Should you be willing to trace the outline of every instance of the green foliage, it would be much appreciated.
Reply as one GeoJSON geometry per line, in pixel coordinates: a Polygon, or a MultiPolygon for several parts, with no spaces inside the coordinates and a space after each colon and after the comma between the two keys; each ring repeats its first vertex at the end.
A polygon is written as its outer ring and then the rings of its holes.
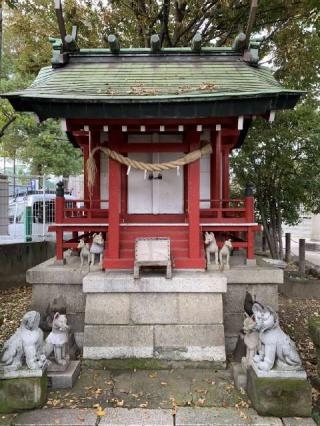
{"type": "Polygon", "coordinates": [[[81,150],[74,148],[61,131],[57,122],[51,119],[39,124],[33,115],[25,113],[26,114],[19,114],[16,120],[10,127],[1,140],[1,145],[2,155],[12,158],[17,158],[30,165],[31,173],[36,174],[51,174],[67,176],[71,174],[78,174],[82,172],[81,150]]]}
{"type": "Polygon", "coordinates": [[[318,171],[320,167],[320,137],[319,114],[312,106],[302,105],[295,110],[278,113],[275,123],[271,124],[262,119],[257,120],[253,125],[242,148],[233,158],[233,167],[238,183],[243,187],[249,182],[253,184],[256,189],[256,198],[258,215],[264,227],[271,252],[274,258],[281,255],[281,224],[284,222],[290,225],[296,224],[299,220],[299,209],[301,205],[315,212],[320,211],[320,177],[318,171]]]}
{"type": "MultiPolygon", "coordinates": [[[[270,241],[274,255],[278,255],[282,220],[288,223],[295,223],[298,219],[298,207],[301,202],[315,210],[319,210],[317,169],[319,162],[318,134],[312,130],[317,128],[318,115],[314,111],[319,102],[320,44],[320,20],[317,0],[260,0],[254,30],[254,34],[263,34],[262,53],[276,66],[276,73],[280,81],[289,87],[308,91],[303,101],[306,105],[293,112],[278,114],[276,121],[272,126],[264,122],[256,123],[243,148],[233,161],[237,184],[243,186],[248,180],[254,182],[259,196],[257,205],[260,216],[271,233],[270,241]]],[[[78,25],[78,44],[82,47],[107,47],[107,34],[117,33],[122,47],[149,46],[150,35],[159,33],[163,46],[187,46],[196,32],[201,31],[204,43],[220,46],[231,43],[235,35],[246,27],[251,0],[108,0],[65,0],[63,4],[67,30],[71,31],[71,25],[78,25]]],[[[1,91],[23,87],[31,80],[41,67],[50,63],[51,49],[48,36],[60,36],[52,0],[19,0],[12,9],[5,6],[3,71],[7,78],[2,83],[1,91]]],[[[63,161],[75,171],[79,155],[70,145],[66,145],[55,122],[42,123],[39,128],[29,115],[20,115],[6,131],[1,146],[7,153],[30,161],[34,170],[49,171],[63,170],[63,161]]],[[[0,129],[13,115],[12,109],[5,101],[0,102],[0,129]]]]}

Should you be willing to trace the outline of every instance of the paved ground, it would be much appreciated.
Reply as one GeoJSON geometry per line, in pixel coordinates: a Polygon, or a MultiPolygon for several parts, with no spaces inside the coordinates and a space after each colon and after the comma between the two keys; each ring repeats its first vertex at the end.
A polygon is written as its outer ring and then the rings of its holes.
{"type": "Polygon", "coordinates": [[[235,425],[240,426],[244,425],[275,426],[314,426],[315,424],[311,419],[293,418],[288,418],[284,419],[258,416],[254,410],[250,409],[245,409],[240,411],[235,408],[182,408],[178,409],[174,418],[171,410],[155,409],[157,410],[139,409],[110,408],[100,413],[102,416],[97,416],[95,411],[91,410],[77,409],[54,409],[42,410],[38,410],[20,415],[13,420],[11,426],[53,426],[57,425],[76,426],[152,426],[197,426],[201,426],[235,425]]]}
{"type": "MultiPolygon", "coordinates": [[[[298,256],[299,252],[299,238],[303,238],[310,241],[311,235],[311,219],[305,218],[299,225],[292,227],[284,227],[283,232],[283,236],[287,232],[291,232],[291,251],[294,256],[298,256]]],[[[306,260],[312,264],[320,267],[320,251],[312,251],[306,250],[306,260]]]]}
{"type": "Polygon", "coordinates": [[[171,409],[174,401],[177,406],[204,407],[223,407],[248,408],[249,406],[246,394],[235,389],[229,370],[191,369],[162,370],[158,371],[146,370],[98,370],[82,367],[81,375],[72,390],[49,391],[47,408],[53,407],[58,408],[91,408],[96,405],[103,407],[112,407],[166,409],[171,409]]]}
{"type": "Polygon", "coordinates": [[[214,371],[209,369],[185,369],[154,371],[139,370],[135,371],[124,371],[96,370],[83,367],[80,378],[72,390],[49,391],[47,405],[42,409],[23,413],[17,416],[0,416],[0,425],[13,426],[23,425],[50,426],[60,425],[73,426],[83,425],[102,426],[112,425],[119,426],[144,426],[213,425],[231,425],[310,426],[316,424],[310,419],[291,419],[286,422],[278,418],[260,417],[251,407],[245,393],[235,389],[231,378],[231,374],[229,370],[214,371]],[[176,408],[175,424],[173,416],[175,406],[176,408]]]}

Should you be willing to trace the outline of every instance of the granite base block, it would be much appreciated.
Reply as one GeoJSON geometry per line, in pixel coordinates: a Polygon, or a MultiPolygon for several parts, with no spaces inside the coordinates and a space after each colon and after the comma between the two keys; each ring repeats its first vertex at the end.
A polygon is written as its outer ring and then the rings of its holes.
{"type": "Polygon", "coordinates": [[[248,368],[247,385],[247,392],[253,406],[259,415],[265,416],[288,417],[310,417],[312,408],[311,391],[311,386],[306,378],[288,377],[258,377],[252,367],[248,368]]]}
{"type": "Polygon", "coordinates": [[[247,371],[243,369],[241,363],[233,363],[232,366],[232,373],[234,382],[236,389],[240,390],[241,389],[246,389],[247,387],[247,371]]]}
{"type": "Polygon", "coordinates": [[[47,387],[48,379],[46,373],[41,377],[28,377],[4,379],[0,380],[0,413],[11,413],[23,410],[38,408],[42,407],[46,403],[47,395],[47,387]]]}
{"type": "Polygon", "coordinates": [[[55,389],[72,388],[76,381],[80,373],[80,361],[70,361],[69,365],[65,371],[56,371],[48,372],[48,387],[55,389]]]}

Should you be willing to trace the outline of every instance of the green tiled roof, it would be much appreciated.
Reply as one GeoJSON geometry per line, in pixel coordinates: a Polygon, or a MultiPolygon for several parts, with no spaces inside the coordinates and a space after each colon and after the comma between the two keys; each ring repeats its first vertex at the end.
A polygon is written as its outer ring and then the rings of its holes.
{"type": "Polygon", "coordinates": [[[8,98],[17,110],[30,110],[50,116],[84,116],[86,112],[80,109],[80,105],[86,105],[86,111],[92,116],[103,118],[107,115],[114,118],[135,115],[134,104],[141,104],[140,116],[163,116],[160,105],[168,104],[167,116],[203,116],[265,113],[271,109],[293,108],[301,93],[286,89],[279,84],[268,69],[251,65],[244,61],[242,56],[231,49],[223,49],[205,49],[198,55],[186,49],[165,49],[159,54],[152,54],[147,50],[121,50],[121,54],[115,55],[108,50],[85,50],[69,55],[68,62],[62,66],[56,68],[50,67],[43,68],[31,86],[25,90],[3,95],[8,98]],[[242,100],[247,102],[242,112],[239,105],[242,100]],[[148,114],[147,105],[152,106],[153,110],[148,114]],[[223,110],[217,105],[224,101],[223,110]],[[129,105],[129,110],[124,111],[125,105],[129,105]],[[254,99],[255,104],[250,104],[250,99],[254,99]],[[181,110],[177,111],[176,105],[180,105],[181,110]],[[123,105],[120,115],[119,104],[123,105]]]}
{"type": "Polygon", "coordinates": [[[240,96],[254,94],[288,92],[274,78],[269,70],[250,66],[242,61],[227,60],[216,62],[167,62],[160,59],[157,63],[139,62],[85,63],[71,63],[61,68],[55,68],[47,67],[42,69],[31,87],[20,93],[21,96],[84,99],[136,99],[145,98],[152,99],[169,98],[173,100],[178,98],[208,98],[226,96],[240,96]]]}

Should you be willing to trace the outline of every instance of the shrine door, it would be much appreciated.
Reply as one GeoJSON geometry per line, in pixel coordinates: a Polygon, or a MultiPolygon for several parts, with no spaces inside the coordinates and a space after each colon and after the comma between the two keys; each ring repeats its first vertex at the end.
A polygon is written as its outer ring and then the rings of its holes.
{"type": "MultiPolygon", "coordinates": [[[[158,179],[159,175],[157,172],[151,173],[147,172],[146,179],[143,171],[137,170],[132,168],[128,176],[128,214],[179,214],[184,213],[184,200],[183,196],[184,192],[183,183],[183,168],[169,170],[160,172],[162,179],[158,179]]],[[[167,153],[133,153],[128,156],[136,160],[149,163],[159,163],[168,162],[182,157],[184,153],[167,153]]]]}

